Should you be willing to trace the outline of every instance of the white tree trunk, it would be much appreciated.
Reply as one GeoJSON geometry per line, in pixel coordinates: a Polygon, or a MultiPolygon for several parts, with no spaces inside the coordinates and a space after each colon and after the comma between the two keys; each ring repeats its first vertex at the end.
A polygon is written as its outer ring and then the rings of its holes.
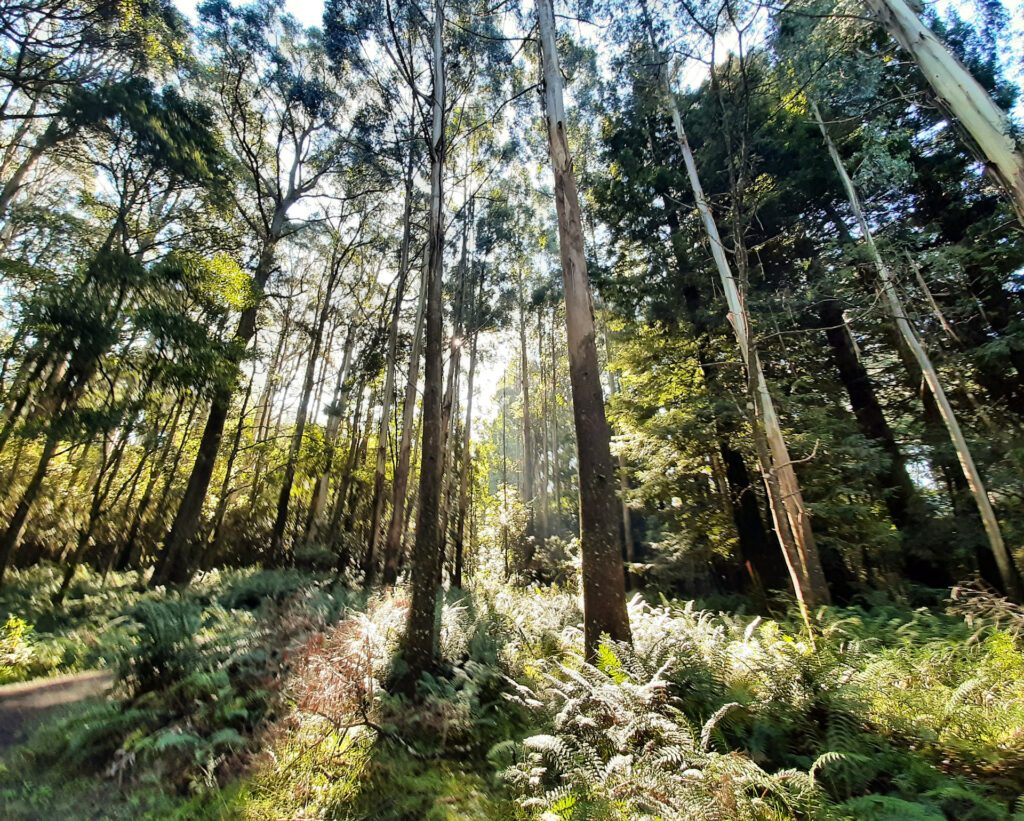
{"type": "Polygon", "coordinates": [[[935,400],[948,431],[970,490],[977,506],[1006,591],[1016,600],[1021,600],[1021,589],[1012,557],[1006,547],[993,509],[983,482],[955,414],[928,354],[910,323],[888,267],[878,249],[862,209],[856,189],[828,132],[817,105],[812,101],[811,108],[843,186],[863,237],[878,272],[880,284],[888,308],[903,339],[912,353],[935,400]]]}
{"type": "Polygon", "coordinates": [[[813,607],[829,603],[830,596],[799,484],[756,349],[751,340],[749,318],[740,290],[727,259],[715,221],[705,197],[677,103],[666,76],[662,73],[664,96],[671,115],[698,211],[704,225],[726,299],[729,319],[748,374],[750,398],[754,407],[755,438],[759,434],[757,427],[762,427],[770,463],[763,471],[773,518],[796,595],[802,606],[813,607]]]}
{"type": "Polygon", "coordinates": [[[904,0],[866,0],[867,5],[894,39],[912,56],[940,102],[974,141],[987,165],[987,169],[1006,191],[1020,220],[1024,225],[1024,159],[1011,136],[1008,118],[966,68],[919,18],[904,0]]]}

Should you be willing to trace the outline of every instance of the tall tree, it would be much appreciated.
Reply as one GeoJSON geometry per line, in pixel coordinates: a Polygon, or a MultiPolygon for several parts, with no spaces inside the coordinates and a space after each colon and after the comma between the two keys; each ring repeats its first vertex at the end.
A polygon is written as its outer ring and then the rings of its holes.
{"type": "Polygon", "coordinates": [[[583,222],[569,148],[553,0],[537,0],[536,7],[544,82],[544,101],[549,151],[553,176],[566,310],[566,320],[574,416],[578,446],[580,486],[580,524],[585,645],[588,657],[595,657],[603,634],[617,641],[632,641],[626,606],[624,569],[618,531],[618,505],[615,493],[615,470],[610,451],[610,433],[604,409],[592,302],[584,249],[583,222]]]}

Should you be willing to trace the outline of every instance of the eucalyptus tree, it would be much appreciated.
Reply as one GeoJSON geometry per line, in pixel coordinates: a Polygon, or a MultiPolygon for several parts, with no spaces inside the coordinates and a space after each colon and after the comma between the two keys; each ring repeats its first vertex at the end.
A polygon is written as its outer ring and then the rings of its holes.
{"type": "Polygon", "coordinates": [[[8,209],[29,182],[41,159],[62,145],[76,140],[85,131],[104,119],[104,90],[136,78],[155,75],[180,64],[186,51],[187,25],[172,3],[156,0],[132,5],[91,0],[85,2],[29,0],[7,4],[0,11],[0,145],[0,219],[5,219],[3,243],[9,242],[12,227],[8,209]]]}
{"type": "Polygon", "coordinates": [[[318,284],[316,296],[313,302],[313,320],[310,326],[308,347],[293,431],[285,463],[272,532],[271,554],[280,560],[285,549],[285,534],[298,456],[302,446],[317,369],[323,352],[325,331],[335,309],[334,301],[336,290],[352,264],[355,256],[363,251],[375,239],[367,228],[368,213],[377,203],[365,200],[358,203],[359,211],[354,214],[342,214],[331,221],[324,251],[318,255],[326,270],[325,275],[318,284]]]}
{"type": "MultiPolygon", "coordinates": [[[[635,43],[641,64],[653,66],[654,75],[651,79],[661,96],[663,108],[671,119],[698,213],[704,228],[726,300],[729,319],[747,375],[747,384],[754,440],[776,530],[794,589],[803,606],[812,607],[829,601],[829,593],[805,503],[757,348],[746,301],[747,263],[742,224],[745,218],[740,209],[744,181],[749,179],[748,157],[743,150],[745,135],[738,135],[739,154],[727,153],[733,189],[730,216],[734,270],[727,257],[714,214],[704,192],[684,124],[683,114],[671,81],[673,68],[670,57],[659,39],[658,27],[665,24],[655,18],[646,0],[641,0],[634,16],[627,18],[638,28],[627,36],[641,39],[635,43]]],[[[722,7],[715,5],[708,9],[687,9],[705,45],[715,41],[719,33],[719,18],[726,14],[722,7]]],[[[711,63],[713,84],[716,58],[712,48],[711,63]]]]}
{"type": "Polygon", "coordinates": [[[415,111],[419,135],[423,139],[428,156],[430,186],[424,278],[424,347],[425,355],[421,459],[416,536],[412,557],[411,601],[402,654],[407,670],[398,685],[412,693],[420,674],[433,662],[436,638],[434,615],[436,600],[435,570],[440,546],[438,522],[443,464],[441,405],[443,325],[442,288],[445,223],[443,186],[448,143],[447,125],[451,107],[447,89],[445,38],[445,2],[434,2],[430,19],[413,3],[387,3],[382,16],[370,3],[334,1],[324,9],[336,58],[369,69],[363,55],[370,42],[386,55],[415,111]],[[425,66],[430,80],[429,91],[424,89],[422,75],[425,66]]]}
{"type": "Polygon", "coordinates": [[[619,507],[616,497],[615,469],[610,450],[610,431],[605,416],[592,303],[584,249],[583,224],[568,138],[553,0],[537,0],[536,6],[544,88],[544,108],[558,219],[559,245],[566,303],[566,319],[575,426],[578,445],[580,496],[580,528],[585,646],[588,657],[595,657],[603,635],[617,641],[630,642],[631,634],[625,599],[625,577],[618,531],[619,507]]]}
{"type": "MultiPolygon", "coordinates": [[[[410,564],[411,602],[402,651],[404,669],[396,675],[396,685],[411,692],[420,674],[433,663],[437,635],[435,622],[436,582],[442,547],[439,520],[444,473],[445,434],[443,419],[443,285],[446,221],[445,181],[448,156],[454,131],[469,124],[452,120],[452,112],[479,81],[478,75],[494,46],[473,33],[494,26],[486,9],[474,18],[469,4],[436,1],[428,12],[412,2],[386,3],[382,11],[377,3],[336,1],[327,4],[326,22],[337,60],[359,66],[364,73],[373,74],[376,69],[367,56],[371,49],[386,57],[388,67],[395,73],[395,98],[413,110],[416,136],[424,143],[429,170],[429,195],[426,224],[423,321],[424,373],[421,452],[415,535],[410,564]]],[[[389,582],[397,565],[397,541],[404,503],[397,494],[400,481],[396,472],[396,497],[384,550],[385,582],[389,582]]],[[[364,564],[371,578],[376,557],[371,555],[364,564]]],[[[410,364],[410,383],[414,381],[416,365],[410,364]]]]}
{"type": "Polygon", "coordinates": [[[976,146],[987,170],[1003,188],[1017,215],[1018,220],[1024,225],[1024,157],[1005,111],[1000,108],[986,90],[929,27],[925,25],[906,0],[865,0],[866,4],[881,24],[914,60],[932,89],[938,102],[952,115],[976,146]]]}
{"type": "Polygon", "coordinates": [[[0,574],[20,538],[61,440],[89,434],[83,425],[82,403],[109,353],[120,345],[128,345],[150,331],[145,327],[146,305],[178,285],[173,270],[152,264],[155,238],[181,199],[216,190],[222,182],[222,156],[212,131],[210,111],[170,89],[158,94],[145,78],[126,83],[88,146],[85,157],[106,187],[90,199],[95,240],[69,269],[52,272],[45,285],[32,294],[24,316],[37,340],[35,375],[49,374],[37,384],[27,381],[5,419],[5,438],[30,402],[46,416],[41,453],[0,540],[0,574]]]}
{"type": "MultiPolygon", "coordinates": [[[[940,374],[900,292],[893,267],[881,250],[875,234],[892,233],[892,216],[884,215],[874,225],[832,132],[836,130],[860,143],[861,165],[856,176],[871,183],[873,167],[877,166],[899,198],[910,197],[921,182],[900,148],[900,126],[881,130],[870,118],[878,116],[878,96],[885,96],[892,69],[868,48],[855,51],[853,43],[868,36],[848,21],[827,19],[811,20],[778,14],[772,45],[791,79],[784,91],[794,107],[801,107],[821,135],[836,179],[841,183],[842,202],[831,218],[841,235],[853,242],[839,210],[848,210],[875,274],[882,300],[897,335],[896,343],[914,381],[923,381],[926,416],[930,410],[945,427],[965,482],[977,507],[1003,588],[1018,598],[1021,594],[1019,576],[1008,550],[980,472],[940,374]],[[830,128],[818,104],[853,114],[830,128]],[[837,30],[853,40],[845,50],[834,47],[837,30]]],[[[931,294],[914,257],[919,253],[909,250],[904,253],[947,335],[952,331],[931,294]]],[[[1004,390],[1005,376],[999,373],[992,378],[980,371],[978,380],[993,387],[995,399],[1004,390]]],[[[913,74],[899,78],[899,89],[912,100],[925,98],[925,94],[913,94],[913,74]]],[[[928,109],[898,101],[888,104],[905,117],[903,109],[928,109]]],[[[910,234],[921,233],[924,241],[933,230],[928,224],[910,234]]],[[[923,47],[928,51],[935,43],[935,35],[929,32],[923,47]]],[[[977,103],[992,102],[979,85],[977,103]]],[[[1006,345],[1012,353],[1016,345],[1012,334],[1006,334],[1006,345]]],[[[988,77],[990,83],[998,84],[998,72],[988,77]]],[[[920,143],[920,139],[909,135],[906,143],[920,143]]],[[[908,130],[915,126],[912,122],[899,125],[908,130]]],[[[941,121],[944,109],[932,116],[941,121]]],[[[907,211],[921,213],[926,209],[914,208],[907,211]]]]}
{"type": "Polygon", "coordinates": [[[251,299],[240,311],[231,341],[225,376],[211,403],[193,467],[150,583],[187,582],[193,563],[189,550],[197,532],[236,385],[237,368],[256,331],[265,290],[275,270],[278,244],[314,222],[331,204],[316,205],[330,178],[348,163],[361,147],[350,139],[356,112],[346,95],[352,92],[331,68],[322,44],[314,32],[304,31],[274,3],[261,2],[237,11],[224,2],[209,2],[201,8],[200,46],[210,55],[200,80],[225,130],[224,141],[234,160],[235,180],[229,191],[235,218],[244,226],[247,260],[251,278],[251,299]],[[305,199],[309,204],[304,218],[294,219],[293,210],[305,199]]]}

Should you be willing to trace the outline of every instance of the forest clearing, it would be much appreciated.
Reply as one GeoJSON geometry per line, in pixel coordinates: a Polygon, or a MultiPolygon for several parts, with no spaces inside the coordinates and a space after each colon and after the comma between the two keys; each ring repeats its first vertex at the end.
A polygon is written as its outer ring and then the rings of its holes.
{"type": "Polygon", "coordinates": [[[1020,143],[1024,7],[988,0],[912,4],[904,0],[496,0],[255,0],[16,0],[0,11],[0,819],[610,819],[1024,820],[1024,154],[1020,143]]]}

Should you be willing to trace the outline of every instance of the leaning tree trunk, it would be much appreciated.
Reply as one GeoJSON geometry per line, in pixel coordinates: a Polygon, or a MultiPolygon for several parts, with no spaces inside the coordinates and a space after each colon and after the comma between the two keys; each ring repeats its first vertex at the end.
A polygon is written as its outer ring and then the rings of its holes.
{"type": "Polygon", "coordinates": [[[296,465],[304,438],[309,406],[314,387],[316,370],[323,341],[324,331],[330,315],[333,292],[338,274],[337,266],[332,265],[312,333],[298,406],[294,430],[284,468],[284,474],[279,494],[272,534],[271,554],[275,561],[280,561],[284,558],[285,542],[285,530],[288,518],[291,496],[296,470],[296,465]]]}
{"type": "Polygon", "coordinates": [[[211,524],[206,552],[207,554],[204,568],[211,567],[216,561],[220,546],[227,509],[235,492],[231,487],[235,462],[240,451],[241,442],[249,407],[255,373],[255,368],[247,383],[225,466],[224,476],[218,496],[218,500],[211,524]]]}
{"type": "Polygon", "coordinates": [[[437,600],[437,562],[441,545],[438,521],[443,474],[442,382],[443,378],[442,343],[443,331],[442,296],[443,256],[444,251],[443,174],[446,150],[445,129],[446,90],[442,34],[444,21],[443,2],[437,0],[434,5],[432,65],[432,125],[429,148],[430,162],[429,263],[425,274],[428,280],[425,325],[425,356],[421,461],[415,538],[411,553],[410,600],[406,629],[401,646],[401,656],[404,668],[394,682],[396,689],[412,695],[420,678],[434,662],[438,631],[435,616],[437,600]]]}
{"type": "Polygon", "coordinates": [[[866,0],[867,5],[894,39],[912,56],[941,104],[975,143],[987,170],[1004,189],[1012,204],[1020,221],[1024,225],[1024,157],[1016,145],[1007,116],[965,67],[921,20],[904,0],[866,0]]]}
{"type": "MultiPolygon", "coordinates": [[[[233,384],[219,386],[214,394],[192,472],[150,581],[151,586],[173,583],[186,583],[191,575],[191,557],[188,553],[200,524],[200,518],[211,480],[234,390],[233,384]]],[[[236,369],[255,332],[259,305],[251,305],[242,311],[232,343],[230,363],[236,369]]],[[[253,278],[257,292],[261,292],[272,270],[274,241],[266,241],[253,278]]]]}
{"type": "Polygon", "coordinates": [[[889,464],[876,475],[881,485],[886,490],[885,501],[893,523],[901,531],[911,530],[924,524],[926,518],[924,505],[908,473],[906,460],[886,419],[871,379],[859,356],[841,305],[836,299],[824,299],[819,308],[819,318],[832,352],[832,359],[849,399],[851,407],[862,433],[885,453],[889,464]]]}
{"type": "Polygon", "coordinates": [[[27,521],[29,513],[40,491],[50,463],[56,451],[60,438],[57,426],[53,425],[48,435],[34,473],[8,522],[8,526],[0,538],[0,582],[1,584],[12,553],[19,543],[27,521]]]}
{"type": "Polygon", "coordinates": [[[23,186],[29,173],[46,151],[56,145],[62,137],[55,123],[51,123],[33,145],[22,162],[12,175],[0,189],[0,219],[4,218],[8,209],[16,196],[23,186]]]}
{"type": "Polygon", "coordinates": [[[1020,602],[1024,595],[1017,569],[1005,543],[989,497],[957,418],[929,356],[910,323],[888,267],[875,244],[872,232],[861,207],[856,189],[829,134],[816,104],[812,102],[811,108],[843,186],[865,243],[876,267],[886,304],[901,336],[919,366],[926,384],[935,400],[948,432],[973,498],[977,506],[1006,593],[1020,602]]]}
{"type": "Polygon", "coordinates": [[[556,27],[552,0],[536,0],[544,81],[544,100],[557,215],[561,263],[565,295],[568,347],[579,469],[582,571],[585,652],[592,659],[604,634],[617,641],[632,641],[626,604],[624,571],[619,534],[619,508],[615,491],[615,469],[610,450],[610,433],[604,410],[591,294],[585,256],[582,217],[566,130],[562,80],[556,44],[556,27]]]}
{"type": "MultiPolygon", "coordinates": [[[[807,617],[806,609],[829,603],[830,596],[801,491],[757,352],[750,334],[749,318],[735,278],[727,261],[717,227],[703,192],[694,159],[675,98],[662,70],[663,94],[671,115],[698,211],[704,225],[729,309],[729,317],[748,376],[748,389],[754,410],[753,429],[757,447],[773,517],[796,596],[807,617]]],[[[652,47],[656,47],[651,29],[652,47]]]]}
{"type": "Polygon", "coordinates": [[[91,502],[86,525],[80,532],[76,546],[69,559],[60,585],[51,600],[54,605],[60,605],[65,597],[80,563],[90,545],[97,526],[104,512],[104,505],[109,496],[125,453],[134,424],[134,420],[124,431],[115,447],[113,458],[105,454],[93,486],[91,502]]]}

